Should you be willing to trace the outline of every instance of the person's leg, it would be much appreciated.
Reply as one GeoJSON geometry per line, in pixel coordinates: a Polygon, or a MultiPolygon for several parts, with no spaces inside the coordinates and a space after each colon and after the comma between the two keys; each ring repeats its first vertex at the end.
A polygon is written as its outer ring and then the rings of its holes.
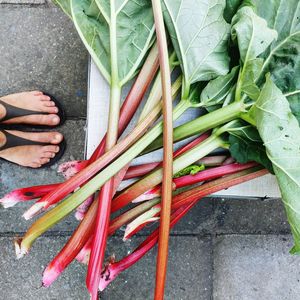
{"type": "MultiPolygon", "coordinates": [[[[9,133],[14,135],[29,140],[48,144],[50,145],[45,146],[33,145],[23,146],[19,146],[10,148],[0,151],[0,158],[13,162],[19,165],[27,167],[38,168],[47,163],[59,152],[59,148],[58,144],[64,139],[61,133],[55,132],[42,132],[34,133],[30,132],[12,131],[6,131],[9,133]]],[[[4,133],[0,131],[0,148],[6,145],[6,137],[4,133]]]]}
{"type": "MultiPolygon", "coordinates": [[[[37,91],[32,91],[30,92],[25,92],[7,95],[7,96],[0,97],[0,100],[6,103],[16,107],[33,111],[47,113],[47,114],[35,115],[37,114],[32,115],[13,118],[2,122],[4,124],[21,124],[19,123],[34,125],[43,125],[54,126],[60,123],[60,119],[58,115],[58,109],[53,102],[49,96],[45,95],[41,92],[37,91]]],[[[0,121],[6,115],[6,111],[4,106],[0,102],[0,121]]]]}

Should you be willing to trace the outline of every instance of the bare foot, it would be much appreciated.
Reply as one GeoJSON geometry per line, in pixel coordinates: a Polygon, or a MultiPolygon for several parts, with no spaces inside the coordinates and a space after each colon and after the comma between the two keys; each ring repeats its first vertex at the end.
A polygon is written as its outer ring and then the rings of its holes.
{"type": "MultiPolygon", "coordinates": [[[[61,133],[55,132],[42,132],[34,133],[30,132],[12,131],[6,131],[14,135],[30,140],[50,144],[46,146],[35,145],[23,146],[19,146],[10,148],[0,151],[0,158],[2,158],[17,164],[25,167],[38,168],[47,163],[59,152],[59,148],[58,144],[64,139],[61,133]]],[[[5,133],[0,132],[0,147],[5,145],[6,141],[5,133]]]]}
{"type": "MultiPolygon", "coordinates": [[[[60,124],[60,119],[58,115],[58,109],[53,102],[50,97],[45,95],[41,92],[37,91],[33,91],[31,92],[25,92],[7,95],[0,98],[0,100],[14,106],[21,108],[39,112],[48,113],[48,115],[32,115],[13,118],[9,120],[3,121],[4,124],[21,124],[41,125],[54,126],[60,124]]],[[[0,121],[6,115],[6,111],[3,105],[0,104],[0,121]]]]}

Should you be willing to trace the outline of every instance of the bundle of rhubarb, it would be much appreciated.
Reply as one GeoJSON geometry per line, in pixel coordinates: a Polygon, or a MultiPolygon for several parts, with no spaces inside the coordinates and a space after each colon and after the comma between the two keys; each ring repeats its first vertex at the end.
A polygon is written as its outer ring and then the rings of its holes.
{"type": "Polygon", "coordinates": [[[92,299],[122,272],[134,265],[158,243],[155,299],[163,299],[167,267],[169,231],[205,196],[270,173],[276,175],[295,243],[291,253],[300,254],[300,125],[300,4],[298,0],[226,0],[139,0],[54,0],[73,22],[79,35],[101,73],[110,85],[110,108],[107,134],[89,159],[85,161],[64,163],[59,169],[65,176],[65,181],[60,183],[19,189],[11,192],[0,200],[6,208],[22,201],[36,201],[23,215],[27,220],[42,214],[31,226],[25,235],[15,242],[17,258],[21,258],[28,253],[37,238],[74,211],[80,224],[64,247],[45,269],[42,280],[44,286],[49,287],[74,260],[87,264],[86,285],[92,299]],[[107,239],[122,227],[126,226],[124,239],[132,238],[148,224],[154,230],[134,251],[124,257],[105,261],[107,239]],[[133,159],[163,147],[163,161],[139,165],[131,165],[133,159]],[[203,110],[200,116],[175,128],[173,124],[187,109],[199,109],[203,110]],[[150,91],[134,128],[126,135],[122,134],[128,125],[148,90],[150,91]],[[136,77],[126,98],[122,101],[122,87],[136,77]],[[121,191],[118,186],[125,180],[134,178],[134,182],[121,191]],[[173,152],[174,143],[188,139],[186,145],[173,152]]]}

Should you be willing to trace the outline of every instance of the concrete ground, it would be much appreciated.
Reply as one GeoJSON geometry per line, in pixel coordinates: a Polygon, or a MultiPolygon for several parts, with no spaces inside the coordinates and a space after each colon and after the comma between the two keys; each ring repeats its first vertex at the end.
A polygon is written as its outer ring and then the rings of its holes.
{"type": "MultiPolygon", "coordinates": [[[[300,261],[298,257],[291,256],[288,252],[292,245],[289,229],[280,199],[235,199],[207,198],[198,204],[196,208],[173,230],[170,242],[170,259],[166,295],[166,299],[179,300],[183,299],[250,300],[270,299],[275,300],[300,299],[300,261]]],[[[0,95],[23,90],[38,89],[51,92],[64,102],[68,115],[68,121],[60,130],[64,133],[68,142],[68,149],[63,159],[64,161],[83,158],[85,130],[87,75],[87,66],[88,56],[71,23],[61,12],[46,0],[0,0],[0,95]]],[[[8,210],[0,209],[0,299],[48,300],[65,299],[89,299],[85,287],[85,267],[75,262],[50,289],[41,288],[41,274],[45,266],[64,244],[77,223],[72,216],[48,232],[35,243],[29,255],[20,261],[16,260],[13,247],[13,239],[25,232],[29,224],[20,217],[26,205],[20,205],[8,210]]],[[[102,298],[111,300],[152,299],[154,282],[155,250],[120,277],[103,293],[102,298]]],[[[0,166],[0,196],[17,187],[61,181],[56,172],[56,167],[44,170],[28,170],[1,161],[0,166]]],[[[121,237],[122,232],[118,232],[116,236],[109,241],[108,252],[120,257],[132,249],[144,236],[140,236],[127,243],[123,244],[121,237]]]]}

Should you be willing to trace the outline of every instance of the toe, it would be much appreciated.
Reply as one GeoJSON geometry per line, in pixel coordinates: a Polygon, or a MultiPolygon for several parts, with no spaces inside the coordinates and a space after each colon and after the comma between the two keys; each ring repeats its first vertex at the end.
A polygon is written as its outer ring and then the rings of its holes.
{"type": "Polygon", "coordinates": [[[43,92],[39,91],[33,91],[29,93],[33,94],[34,96],[38,96],[43,95],[43,92]]]}
{"type": "Polygon", "coordinates": [[[43,105],[42,111],[45,112],[46,112],[50,114],[57,114],[59,110],[58,109],[57,107],[53,106],[51,106],[43,105]]]}
{"type": "Polygon", "coordinates": [[[43,146],[42,149],[42,153],[50,152],[54,153],[58,153],[59,151],[59,146],[49,145],[47,146],[43,146]]]}
{"type": "Polygon", "coordinates": [[[41,164],[39,163],[34,163],[36,162],[29,164],[28,167],[35,168],[40,168],[41,166],[41,164]]]}
{"type": "Polygon", "coordinates": [[[47,107],[54,107],[55,106],[55,102],[53,101],[43,101],[43,105],[47,107]]]}
{"type": "Polygon", "coordinates": [[[49,115],[49,118],[52,125],[58,125],[60,121],[60,118],[56,115],[49,115]]]}
{"type": "Polygon", "coordinates": [[[51,152],[45,152],[42,154],[43,158],[54,158],[56,154],[57,153],[51,152]]]}
{"type": "Polygon", "coordinates": [[[58,116],[54,114],[51,114],[47,115],[38,115],[34,116],[35,118],[35,123],[42,125],[54,126],[59,124],[60,120],[59,116],[58,116]]]}
{"type": "Polygon", "coordinates": [[[51,97],[43,94],[41,95],[39,95],[39,99],[43,101],[50,101],[51,99],[51,97]]]}
{"type": "Polygon", "coordinates": [[[42,165],[48,163],[50,160],[50,158],[43,158],[39,159],[37,163],[38,163],[42,165]]]}
{"type": "Polygon", "coordinates": [[[61,143],[63,139],[63,135],[61,133],[57,132],[51,134],[53,134],[51,141],[52,144],[57,144],[61,143]]]}

